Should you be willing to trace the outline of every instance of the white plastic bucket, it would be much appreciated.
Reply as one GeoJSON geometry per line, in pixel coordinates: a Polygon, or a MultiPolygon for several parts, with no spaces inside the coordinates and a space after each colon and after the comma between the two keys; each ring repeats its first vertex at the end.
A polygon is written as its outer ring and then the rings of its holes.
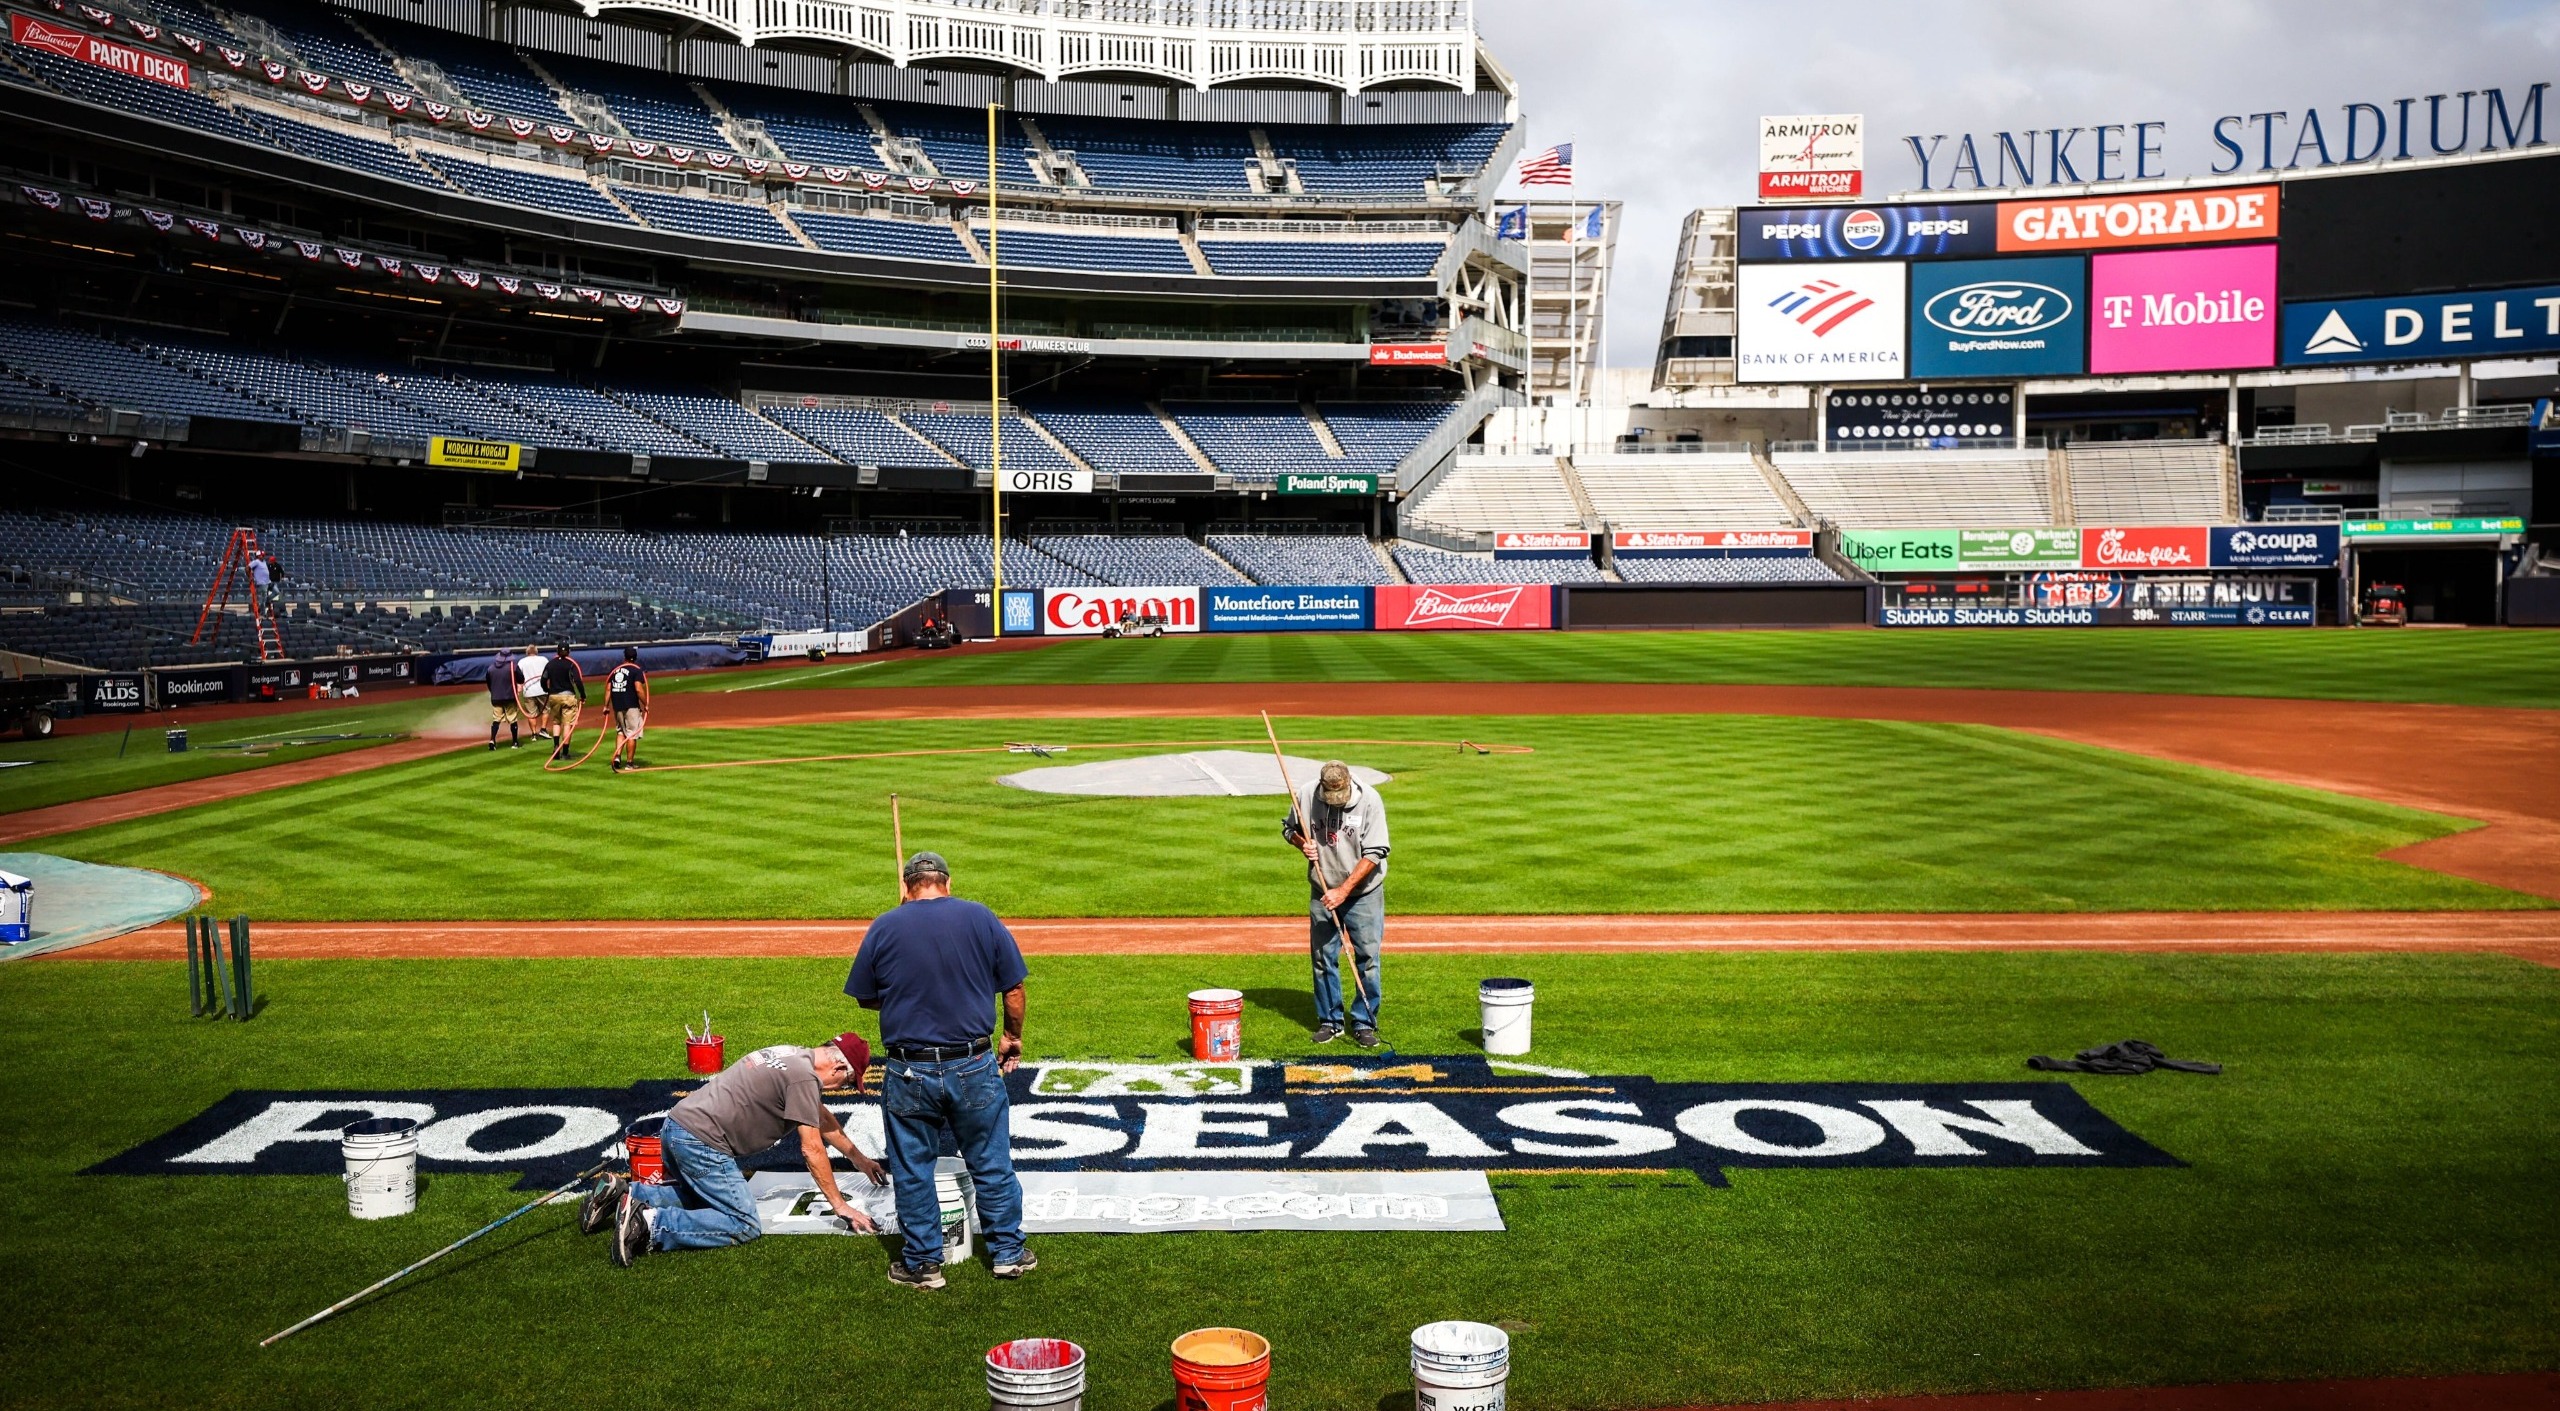
{"type": "Polygon", "coordinates": [[[0,943],[21,943],[32,939],[32,881],[25,877],[0,870],[0,943]]]}
{"type": "Polygon", "coordinates": [[[418,1148],[418,1122],[404,1118],[374,1118],[349,1125],[340,1132],[350,1215],[363,1220],[390,1218],[411,1213],[416,1207],[416,1156],[418,1148]]]}
{"type": "Polygon", "coordinates": [[[1485,1052],[1496,1055],[1517,1055],[1529,1053],[1531,1046],[1531,1021],[1534,987],[1530,981],[1512,978],[1494,978],[1479,982],[1480,1011],[1485,1052]]]}
{"type": "Polygon", "coordinates": [[[964,1263],[972,1257],[971,1231],[976,1222],[974,1188],[962,1158],[938,1157],[935,1164],[935,1186],[943,1239],[943,1263],[948,1264],[964,1263]]]}
{"type": "Polygon", "coordinates": [[[1086,1380],[1086,1352],[1078,1345],[1062,1339],[1035,1338],[1015,1340],[990,1349],[986,1360],[988,1388],[992,1411],[1079,1411],[1086,1380]]]}
{"type": "Polygon", "coordinates": [[[1505,1411],[1509,1358],[1508,1334],[1496,1326],[1466,1321],[1444,1321],[1423,1325],[1410,1335],[1416,1411],[1505,1411]]]}

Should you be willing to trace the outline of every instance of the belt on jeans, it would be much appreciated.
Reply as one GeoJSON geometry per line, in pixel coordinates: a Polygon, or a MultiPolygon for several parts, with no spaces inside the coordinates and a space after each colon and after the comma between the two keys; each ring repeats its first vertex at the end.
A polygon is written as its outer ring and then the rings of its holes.
{"type": "Polygon", "coordinates": [[[982,1038],[966,1045],[939,1046],[929,1045],[884,1045],[884,1051],[888,1057],[899,1061],[928,1063],[952,1061],[991,1052],[992,1040],[982,1038]]]}

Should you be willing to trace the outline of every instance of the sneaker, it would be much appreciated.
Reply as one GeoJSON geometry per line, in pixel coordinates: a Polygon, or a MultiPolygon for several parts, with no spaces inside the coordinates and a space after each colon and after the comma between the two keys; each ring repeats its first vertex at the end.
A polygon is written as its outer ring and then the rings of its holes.
{"type": "Polygon", "coordinates": [[[1371,1028],[1357,1028],[1352,1031],[1352,1039],[1356,1046],[1364,1050],[1373,1050],[1380,1046],[1380,1040],[1375,1030],[1371,1028]]]}
{"type": "Polygon", "coordinates": [[[623,772],[626,766],[621,760],[617,759],[610,762],[610,772],[617,773],[623,772]]]}
{"type": "Polygon", "coordinates": [[[579,1208],[577,1225],[581,1234],[591,1235],[602,1231],[614,1223],[620,1200],[629,1187],[629,1181],[622,1176],[609,1174],[586,1195],[579,1208]]]}
{"type": "Polygon", "coordinates": [[[487,749],[492,752],[498,747],[496,742],[493,738],[488,744],[487,749]]]}
{"type": "Polygon", "coordinates": [[[991,1271],[994,1277],[1002,1279],[1016,1279],[1038,1267],[1037,1256],[1026,1246],[1020,1255],[1012,1261],[993,1263],[991,1271]]]}
{"type": "Polygon", "coordinates": [[[631,1197],[626,1188],[616,1209],[614,1235],[610,1253],[613,1262],[618,1266],[627,1268],[651,1249],[651,1231],[644,1215],[645,1207],[631,1197]]]}
{"type": "Polygon", "coordinates": [[[947,1285],[939,1264],[920,1268],[912,1268],[899,1259],[888,1266],[887,1279],[892,1284],[924,1290],[939,1290],[947,1285]]]}
{"type": "Polygon", "coordinates": [[[521,740],[513,740],[508,747],[511,749],[520,749],[524,746],[521,740]]]}
{"type": "Polygon", "coordinates": [[[1344,1031],[1341,1025],[1327,1022],[1319,1024],[1311,1035],[1311,1042],[1318,1045],[1330,1043],[1341,1036],[1344,1031]]]}

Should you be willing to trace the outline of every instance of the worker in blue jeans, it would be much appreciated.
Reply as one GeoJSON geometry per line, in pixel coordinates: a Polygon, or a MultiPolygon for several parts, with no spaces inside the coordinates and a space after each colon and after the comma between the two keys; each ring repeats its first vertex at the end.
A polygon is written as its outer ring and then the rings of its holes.
{"type": "Polygon", "coordinates": [[[844,988],[861,1006],[880,1011],[884,1075],[881,1096],[889,1168],[903,1235],[903,1254],[887,1271],[891,1283],[919,1289],[944,1288],[941,1210],[933,1173],[944,1129],[953,1133],[975,1189],[978,1213],[995,1277],[1014,1279],[1038,1267],[1022,1233],[1023,1195],[1010,1156],[1008,1075],[1020,1064],[1027,970],[1015,939],[988,907],[951,896],[949,865],[937,852],[918,852],[902,868],[903,901],[868,927],[844,988]],[[1002,1036],[989,1038],[999,1000],[1002,1036]]]}

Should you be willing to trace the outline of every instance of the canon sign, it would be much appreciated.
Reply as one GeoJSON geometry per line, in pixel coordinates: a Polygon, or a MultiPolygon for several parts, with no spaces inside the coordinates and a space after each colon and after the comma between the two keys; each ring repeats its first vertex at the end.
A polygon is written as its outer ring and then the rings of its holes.
{"type": "Polygon", "coordinates": [[[1099,635],[1126,616],[1163,617],[1167,633],[1198,633],[1201,629],[1197,587],[1149,587],[1141,588],[1080,589],[1068,588],[1042,590],[1041,611],[1044,631],[1051,635],[1099,635]]]}

